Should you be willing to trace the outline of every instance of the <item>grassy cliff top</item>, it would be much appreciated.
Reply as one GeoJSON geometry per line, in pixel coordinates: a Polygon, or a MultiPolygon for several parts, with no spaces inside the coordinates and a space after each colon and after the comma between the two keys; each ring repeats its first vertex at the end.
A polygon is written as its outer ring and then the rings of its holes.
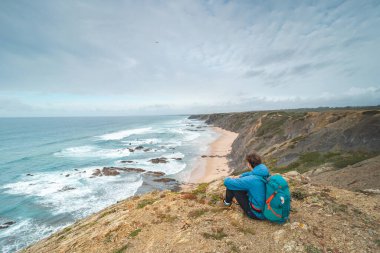
{"type": "Polygon", "coordinates": [[[311,253],[324,252],[380,252],[380,195],[367,195],[325,186],[312,185],[307,177],[300,175],[288,176],[293,198],[291,220],[283,226],[264,221],[252,220],[244,216],[239,206],[225,207],[221,206],[221,197],[225,189],[221,181],[198,185],[195,189],[181,192],[154,192],[128,199],[107,208],[102,211],[82,220],[23,250],[22,252],[114,252],[238,252],[307,252],[311,253]]]}

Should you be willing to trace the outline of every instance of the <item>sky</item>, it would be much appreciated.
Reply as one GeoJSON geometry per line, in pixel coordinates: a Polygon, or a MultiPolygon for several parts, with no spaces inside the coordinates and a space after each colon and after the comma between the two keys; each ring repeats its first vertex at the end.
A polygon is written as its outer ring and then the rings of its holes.
{"type": "Polygon", "coordinates": [[[328,106],[329,107],[380,105],[380,0],[327,1],[287,0],[275,1],[198,1],[194,0],[152,1],[125,1],[121,0],[103,1],[68,0],[64,1],[20,0],[1,0],[0,5],[0,117],[49,116],[106,116],[129,115],[182,114],[297,108],[328,106]]]}

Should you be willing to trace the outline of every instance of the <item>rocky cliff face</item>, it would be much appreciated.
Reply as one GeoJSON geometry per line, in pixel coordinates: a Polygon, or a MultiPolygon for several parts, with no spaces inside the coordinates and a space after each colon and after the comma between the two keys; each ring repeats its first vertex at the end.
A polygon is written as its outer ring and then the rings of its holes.
{"type": "Polygon", "coordinates": [[[335,169],[339,169],[358,162],[375,156],[380,153],[380,110],[376,109],[368,110],[345,110],[314,111],[281,111],[259,112],[229,113],[190,116],[194,118],[204,120],[209,124],[239,133],[238,137],[233,144],[230,159],[230,166],[237,171],[244,170],[244,158],[246,154],[254,150],[263,156],[265,160],[275,171],[282,172],[288,171],[293,169],[302,172],[308,171],[314,167],[326,164],[332,165],[335,169]]]}

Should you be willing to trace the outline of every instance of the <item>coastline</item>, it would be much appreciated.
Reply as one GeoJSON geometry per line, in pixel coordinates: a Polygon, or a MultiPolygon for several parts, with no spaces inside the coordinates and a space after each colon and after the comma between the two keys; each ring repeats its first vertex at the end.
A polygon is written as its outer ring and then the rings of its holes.
{"type": "MultiPolygon", "coordinates": [[[[230,152],[232,143],[235,139],[231,140],[229,146],[220,143],[223,132],[211,143],[205,146],[204,157],[197,157],[189,172],[195,182],[181,185],[186,189],[176,192],[168,190],[150,192],[123,200],[89,216],[25,248],[21,252],[91,252],[168,252],[172,251],[189,252],[213,252],[217,251],[228,252],[251,249],[252,237],[259,231],[275,239],[276,244],[258,240],[254,247],[261,252],[278,252],[286,250],[315,251],[339,250],[343,252],[363,250],[374,253],[378,247],[376,233],[379,218],[376,209],[379,204],[378,196],[358,191],[350,191],[323,184],[315,184],[296,171],[284,174],[289,182],[289,187],[296,197],[292,201],[292,208],[297,212],[292,212],[290,222],[281,227],[268,222],[260,222],[243,216],[239,206],[232,205],[229,209],[220,204],[219,197],[226,191],[223,182],[219,180],[191,189],[195,184],[211,180],[208,175],[221,178],[224,174],[230,172],[226,157],[218,151],[223,150],[230,152]],[[344,234],[335,231],[344,231],[349,223],[355,228],[344,234]],[[328,225],[321,229],[320,222],[328,225]],[[220,167],[215,164],[223,160],[220,167]],[[304,236],[300,240],[300,233],[304,236]]],[[[235,151],[249,147],[250,136],[256,136],[254,132],[242,129],[240,133],[248,136],[240,146],[234,146],[235,151]]],[[[224,123],[234,122],[235,118],[227,117],[224,123]]],[[[325,169],[324,165],[319,165],[315,169],[325,169]]],[[[283,149],[289,149],[289,145],[282,145],[283,149]]],[[[348,165],[351,170],[357,165],[348,165]]],[[[236,155],[234,161],[240,161],[236,155]]],[[[287,139],[284,144],[290,144],[287,139]]],[[[292,147],[289,152],[295,152],[292,147]]],[[[297,125],[300,121],[296,117],[297,125]]]]}
{"type": "Polygon", "coordinates": [[[219,134],[218,138],[211,143],[208,147],[207,151],[197,161],[191,173],[187,183],[191,184],[195,184],[209,182],[229,175],[230,169],[228,163],[227,155],[231,152],[231,148],[232,144],[239,134],[237,133],[225,130],[219,127],[212,127],[213,131],[219,134]]]}

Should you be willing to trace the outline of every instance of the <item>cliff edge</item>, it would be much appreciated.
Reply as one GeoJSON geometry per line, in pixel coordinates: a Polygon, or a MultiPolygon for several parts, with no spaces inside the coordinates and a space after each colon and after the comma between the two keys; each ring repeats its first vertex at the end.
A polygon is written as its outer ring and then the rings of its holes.
{"type": "Polygon", "coordinates": [[[377,252],[380,248],[380,211],[380,198],[376,195],[370,195],[339,189],[329,186],[318,186],[311,184],[307,178],[295,172],[285,174],[290,184],[293,199],[291,217],[290,221],[284,225],[278,225],[265,221],[252,220],[244,216],[239,207],[234,205],[230,208],[223,207],[220,200],[224,190],[221,181],[199,184],[195,190],[184,192],[154,192],[123,201],[74,224],[51,236],[27,248],[21,252],[152,252],[315,252],[377,252]]]}

